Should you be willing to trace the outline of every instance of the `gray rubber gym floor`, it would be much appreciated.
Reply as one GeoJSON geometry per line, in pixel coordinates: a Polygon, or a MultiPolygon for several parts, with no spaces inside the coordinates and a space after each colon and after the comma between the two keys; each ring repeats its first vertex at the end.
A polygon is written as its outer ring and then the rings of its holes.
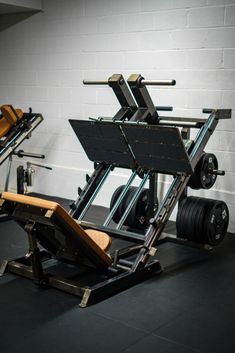
{"type": "MultiPolygon", "coordinates": [[[[234,353],[235,349],[235,281],[234,277],[235,269],[235,235],[228,234],[221,245],[208,255],[196,250],[169,243],[159,248],[159,258],[167,271],[104,301],[84,309],[79,308],[77,297],[52,289],[40,290],[29,280],[8,274],[0,278],[0,306],[1,310],[0,331],[0,353],[19,353],[23,352],[44,353],[140,353],[200,353],[234,353]]],[[[12,221],[0,222],[0,259],[11,259],[24,255],[27,250],[27,241],[25,233],[12,221]]],[[[169,232],[174,232],[174,224],[170,223],[168,227],[169,232]]],[[[93,210],[93,216],[99,218],[99,211],[93,210]]]]}

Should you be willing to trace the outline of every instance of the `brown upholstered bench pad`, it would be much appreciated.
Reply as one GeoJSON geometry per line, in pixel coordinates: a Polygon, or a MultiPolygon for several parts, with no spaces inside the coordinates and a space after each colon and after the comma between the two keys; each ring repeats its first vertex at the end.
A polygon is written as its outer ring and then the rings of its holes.
{"type": "Polygon", "coordinates": [[[8,122],[11,125],[15,125],[23,117],[23,113],[21,109],[15,109],[10,105],[2,105],[1,108],[0,107],[3,116],[8,122]]]}
{"type": "Polygon", "coordinates": [[[106,265],[111,265],[111,259],[109,255],[105,252],[109,247],[111,243],[111,238],[106,233],[92,230],[85,231],[67,212],[62,206],[55,202],[42,199],[34,197],[7,192],[3,192],[0,198],[14,203],[32,206],[34,207],[51,211],[61,218],[72,231],[76,233],[77,237],[87,244],[85,245],[93,251],[91,252],[95,252],[96,256],[100,257],[106,265]]]}
{"type": "Polygon", "coordinates": [[[4,137],[10,130],[12,125],[8,123],[8,122],[3,116],[0,120],[0,138],[4,137]]]}
{"type": "Polygon", "coordinates": [[[20,109],[15,109],[10,105],[2,105],[0,108],[1,114],[2,112],[2,117],[0,120],[0,138],[4,137],[11,129],[12,126],[14,126],[22,119],[23,115],[23,111],[20,109]]]}

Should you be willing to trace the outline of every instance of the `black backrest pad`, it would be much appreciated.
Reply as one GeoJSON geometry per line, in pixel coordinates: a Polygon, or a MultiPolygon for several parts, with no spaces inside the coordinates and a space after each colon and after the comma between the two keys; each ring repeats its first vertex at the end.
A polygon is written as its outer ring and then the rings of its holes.
{"type": "Polygon", "coordinates": [[[134,160],[126,142],[118,125],[111,122],[90,121],[78,120],[74,120],[70,119],[69,121],[73,129],[85,151],[88,157],[92,161],[99,162],[104,162],[108,164],[113,164],[118,167],[134,168],[135,164],[134,160]]]}
{"type": "Polygon", "coordinates": [[[159,172],[172,174],[184,172],[191,174],[193,172],[191,164],[178,128],[155,125],[133,124],[123,124],[123,130],[128,141],[131,147],[137,163],[140,166],[145,170],[153,170],[159,172]]]}
{"type": "Polygon", "coordinates": [[[97,121],[69,120],[87,155],[90,160],[98,162],[104,162],[108,164],[112,164],[122,167],[133,168],[137,165],[144,170],[152,170],[157,172],[170,174],[183,173],[191,174],[193,172],[191,164],[181,136],[178,128],[165,126],[127,123],[120,123],[97,121]]]}

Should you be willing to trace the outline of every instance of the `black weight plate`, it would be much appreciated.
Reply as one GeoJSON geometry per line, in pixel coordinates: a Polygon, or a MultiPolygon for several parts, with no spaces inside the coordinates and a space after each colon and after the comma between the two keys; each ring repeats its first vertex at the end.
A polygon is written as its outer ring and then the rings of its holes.
{"type": "MultiPolygon", "coordinates": [[[[130,211],[124,223],[124,225],[134,228],[136,211],[137,206],[137,202],[135,202],[130,211]]],[[[136,191],[136,187],[132,186],[131,185],[123,201],[122,210],[122,216],[123,214],[127,208],[133,197],[133,195],[135,192],[136,191]]]]}
{"type": "Polygon", "coordinates": [[[194,237],[193,221],[194,203],[195,201],[194,197],[189,197],[189,199],[187,203],[188,207],[187,206],[187,211],[185,214],[186,219],[185,220],[185,233],[187,237],[188,240],[193,241],[194,237]]]}
{"type": "Polygon", "coordinates": [[[191,240],[190,222],[191,220],[190,215],[191,217],[191,207],[193,203],[193,201],[192,197],[188,197],[181,201],[179,208],[176,222],[177,232],[177,236],[191,240]]]}
{"type": "Polygon", "coordinates": [[[197,197],[193,197],[193,207],[191,219],[192,219],[191,224],[192,231],[191,229],[192,235],[192,240],[197,242],[198,240],[198,219],[199,207],[201,202],[201,198],[197,197]]]}
{"type": "Polygon", "coordinates": [[[225,202],[222,201],[212,200],[208,203],[208,209],[205,220],[205,234],[206,240],[210,245],[215,246],[219,244],[224,238],[226,234],[228,226],[229,220],[229,213],[228,208],[225,202]]]}
{"type": "Polygon", "coordinates": [[[186,210],[184,218],[184,222],[185,234],[188,240],[193,240],[194,238],[193,221],[193,217],[192,217],[194,209],[194,201],[195,201],[194,197],[188,197],[187,203],[185,204],[185,208],[187,205],[187,210],[186,210]]]}
{"type": "Polygon", "coordinates": [[[182,223],[182,214],[184,207],[185,202],[186,204],[187,198],[186,196],[178,205],[178,210],[176,220],[176,225],[177,235],[178,237],[182,237],[183,232],[182,223]]]}
{"type": "MultiPolygon", "coordinates": [[[[132,228],[133,229],[137,228],[136,225],[138,223],[137,218],[137,205],[138,201],[137,199],[131,209],[127,218],[127,222],[125,224],[132,228]]],[[[132,187],[131,192],[128,199],[127,200],[127,206],[130,203],[133,197],[135,192],[136,192],[137,187],[132,187]]]]}
{"type": "Polygon", "coordinates": [[[212,231],[213,225],[213,221],[211,225],[211,219],[214,217],[212,209],[213,209],[215,205],[215,201],[211,199],[207,201],[207,206],[204,219],[203,228],[203,242],[211,245],[213,245],[209,243],[211,242],[210,236],[212,239],[213,235],[211,234],[209,237],[209,228],[210,226],[212,231]]]}
{"type": "MultiPolygon", "coordinates": [[[[135,229],[136,228],[135,223],[136,223],[137,201],[136,201],[132,207],[130,211],[126,221],[125,220],[125,225],[128,225],[131,229],[135,229]]],[[[133,189],[128,200],[127,199],[127,203],[128,205],[131,200],[136,190],[134,189],[133,189]]]]}
{"type": "MultiPolygon", "coordinates": [[[[145,229],[147,224],[148,224],[147,215],[147,211],[148,193],[148,189],[142,189],[139,196],[133,206],[125,222],[125,224],[134,229],[145,229]]],[[[126,200],[126,205],[128,205],[131,201],[137,188],[136,187],[132,187],[129,195],[127,199],[126,200]]]]}
{"type": "Polygon", "coordinates": [[[187,226],[186,222],[187,222],[188,217],[187,213],[188,215],[188,208],[190,204],[190,200],[187,199],[189,198],[186,198],[184,204],[182,205],[181,214],[181,218],[180,216],[181,222],[181,233],[182,231],[181,235],[183,238],[187,238],[186,228],[187,226]]]}
{"type": "MultiPolygon", "coordinates": [[[[116,202],[122,191],[125,186],[123,185],[121,185],[115,190],[112,196],[110,203],[110,210],[112,209],[116,202]]],[[[113,220],[116,224],[117,223],[120,221],[121,215],[121,211],[123,200],[122,200],[116,211],[113,216],[113,220]]]]}
{"type": "Polygon", "coordinates": [[[206,153],[204,152],[200,159],[199,160],[194,170],[194,172],[190,178],[187,185],[193,189],[199,189],[203,186],[201,186],[200,174],[203,161],[203,158],[206,153]]]}
{"type": "Polygon", "coordinates": [[[205,244],[209,244],[211,245],[213,244],[210,244],[210,240],[208,238],[208,226],[211,214],[212,209],[217,201],[212,199],[204,199],[206,200],[206,204],[203,221],[202,236],[202,242],[205,244]]]}
{"type": "Polygon", "coordinates": [[[218,168],[218,163],[217,159],[215,155],[211,153],[205,153],[202,157],[201,167],[200,174],[199,173],[200,177],[201,187],[205,189],[210,189],[214,184],[217,178],[217,175],[213,174],[210,174],[210,170],[217,170],[218,168]]]}
{"type": "Polygon", "coordinates": [[[185,233],[185,220],[186,218],[184,216],[187,211],[187,198],[183,199],[185,200],[182,200],[179,206],[178,214],[177,217],[176,221],[177,235],[178,236],[182,238],[186,238],[185,233]]]}
{"type": "Polygon", "coordinates": [[[214,246],[218,245],[223,239],[226,234],[229,220],[229,213],[227,205],[223,201],[219,201],[211,199],[202,198],[191,196],[186,198],[180,203],[176,221],[177,236],[193,241],[214,246]]]}
{"type": "Polygon", "coordinates": [[[218,161],[215,155],[211,153],[203,153],[195,168],[193,175],[190,178],[187,185],[193,189],[199,189],[201,188],[206,189],[210,189],[214,184],[218,176],[214,174],[210,174],[211,169],[212,170],[217,170],[218,168],[218,161]]]}
{"type": "Polygon", "coordinates": [[[202,198],[198,198],[199,201],[197,205],[197,213],[195,221],[195,234],[196,234],[195,238],[195,242],[204,243],[205,243],[204,238],[204,220],[206,212],[207,206],[207,200],[209,199],[202,198]]]}
{"type": "Polygon", "coordinates": [[[188,234],[191,234],[189,238],[190,240],[198,242],[198,229],[200,226],[200,220],[197,218],[200,207],[201,204],[202,206],[202,198],[193,196],[190,197],[191,201],[191,205],[190,216],[189,220],[187,224],[188,225],[187,230],[188,234]]]}
{"type": "Polygon", "coordinates": [[[176,219],[176,229],[177,233],[176,231],[178,237],[180,237],[181,233],[182,233],[181,226],[182,223],[181,220],[182,209],[185,202],[186,202],[186,198],[185,198],[180,202],[178,203],[178,207],[176,219]]]}
{"type": "Polygon", "coordinates": [[[149,190],[147,189],[143,189],[141,192],[139,197],[137,201],[136,214],[136,222],[137,229],[145,229],[147,226],[149,222],[148,214],[147,213],[149,190]]]}
{"type": "Polygon", "coordinates": [[[184,199],[180,204],[176,222],[177,232],[178,236],[193,241],[198,242],[202,242],[202,238],[201,234],[203,233],[202,228],[203,230],[203,222],[205,213],[206,205],[206,199],[201,198],[199,197],[191,196],[184,199]]]}
{"type": "MultiPolygon", "coordinates": [[[[146,228],[147,218],[146,220],[147,205],[148,193],[148,189],[143,189],[140,194],[137,200],[134,204],[127,217],[124,223],[124,225],[131,227],[131,228],[142,229],[146,228]],[[144,222],[142,222],[142,215],[144,219],[144,222]]],[[[131,200],[137,188],[133,186],[130,186],[123,198],[114,215],[113,219],[115,223],[119,223],[120,220],[131,200]]],[[[110,210],[111,210],[123,190],[126,185],[120,185],[114,192],[111,199],[110,204],[110,210]]]]}
{"type": "Polygon", "coordinates": [[[210,176],[208,174],[208,153],[205,153],[202,158],[201,163],[200,169],[198,177],[199,177],[200,183],[202,188],[207,188],[207,183],[209,186],[210,180],[210,176]]]}

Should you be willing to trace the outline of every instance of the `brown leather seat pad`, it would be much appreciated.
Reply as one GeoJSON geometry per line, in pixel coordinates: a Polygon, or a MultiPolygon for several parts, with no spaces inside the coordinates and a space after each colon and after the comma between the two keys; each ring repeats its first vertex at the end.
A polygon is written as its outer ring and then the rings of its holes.
{"type": "Polygon", "coordinates": [[[1,111],[3,116],[8,122],[9,124],[13,125],[17,124],[18,120],[19,120],[23,117],[23,113],[21,109],[16,109],[16,110],[10,105],[2,105],[1,107],[1,111]]]}
{"type": "Polygon", "coordinates": [[[107,251],[109,248],[111,244],[111,239],[106,233],[99,231],[91,229],[86,229],[85,231],[88,236],[90,236],[94,242],[95,242],[100,246],[103,251],[107,251]]]}
{"type": "Polygon", "coordinates": [[[18,116],[18,119],[21,120],[23,116],[24,113],[23,112],[21,109],[18,108],[16,109],[15,110],[18,116]]]}
{"type": "Polygon", "coordinates": [[[111,243],[111,239],[107,233],[91,230],[85,231],[67,212],[64,208],[54,201],[50,201],[34,197],[7,192],[3,192],[1,196],[2,199],[9,201],[32,206],[49,210],[56,212],[59,216],[63,218],[66,223],[74,230],[75,230],[78,236],[83,238],[87,245],[91,247],[95,251],[97,255],[101,257],[104,262],[108,265],[112,264],[111,263],[111,257],[103,250],[107,250],[111,243]]]}
{"type": "Polygon", "coordinates": [[[10,130],[12,125],[8,123],[8,122],[3,116],[0,120],[0,138],[4,137],[9,131],[10,130]]]}

